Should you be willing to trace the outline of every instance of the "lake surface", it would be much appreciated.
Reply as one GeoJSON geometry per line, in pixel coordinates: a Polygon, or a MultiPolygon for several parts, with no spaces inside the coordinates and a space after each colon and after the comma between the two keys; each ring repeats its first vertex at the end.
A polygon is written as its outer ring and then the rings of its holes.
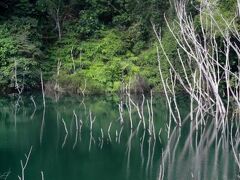
{"type": "MultiPolygon", "coordinates": [[[[152,108],[153,119],[156,138],[149,134],[149,130],[144,130],[143,125],[140,121],[139,114],[135,107],[131,106],[131,113],[124,97],[102,96],[81,97],[70,96],[46,98],[46,104],[44,108],[41,94],[31,94],[20,97],[16,96],[0,97],[0,179],[17,179],[21,174],[21,159],[24,165],[26,155],[32,150],[24,173],[26,180],[40,180],[43,176],[45,180],[93,180],[97,179],[108,180],[146,180],[167,179],[175,180],[180,179],[184,180],[191,179],[237,179],[239,173],[230,144],[226,137],[214,131],[211,124],[206,128],[202,127],[196,132],[190,122],[184,124],[183,128],[178,128],[172,123],[170,132],[166,131],[169,123],[169,113],[164,98],[160,96],[154,97],[151,104],[151,97],[146,97],[143,105],[142,97],[133,97],[133,103],[141,105],[145,119],[145,126],[149,128],[149,107],[152,108]],[[119,104],[122,99],[122,106],[124,123],[120,124],[119,104]],[[133,128],[131,129],[130,117],[133,123],[133,128]],[[91,129],[91,121],[94,122],[91,129]]],[[[188,101],[182,97],[178,99],[181,103],[181,115],[186,116],[189,109],[188,101]]]]}

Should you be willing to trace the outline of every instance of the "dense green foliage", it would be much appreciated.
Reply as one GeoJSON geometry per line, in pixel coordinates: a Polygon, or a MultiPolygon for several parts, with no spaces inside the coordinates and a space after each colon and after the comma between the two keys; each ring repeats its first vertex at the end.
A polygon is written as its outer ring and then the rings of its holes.
{"type": "Polygon", "coordinates": [[[15,80],[13,79],[18,79],[18,83],[27,88],[36,86],[39,78],[39,74],[37,72],[41,63],[42,52],[41,49],[41,43],[38,36],[37,29],[37,20],[29,17],[23,18],[13,17],[0,25],[0,83],[0,87],[4,89],[8,86],[14,87],[15,80]]]}
{"type": "MultiPolygon", "coordinates": [[[[166,28],[164,14],[169,21],[174,21],[175,15],[171,1],[159,0],[13,0],[9,1],[5,0],[0,2],[0,91],[16,90],[16,83],[24,87],[25,90],[32,88],[38,88],[40,83],[40,73],[42,70],[47,85],[58,90],[60,89],[65,91],[80,92],[87,83],[86,89],[88,93],[118,92],[126,84],[130,83],[134,90],[141,91],[152,89],[161,90],[161,85],[159,76],[156,49],[156,39],[152,29],[152,22],[158,28],[162,28],[163,43],[167,53],[173,61],[177,62],[176,43],[170,33],[166,28]],[[58,89],[55,88],[57,83],[58,89]]],[[[235,1],[222,1],[217,6],[216,11],[220,12],[227,18],[231,18],[235,11],[234,7],[235,1]]],[[[195,6],[198,4],[198,0],[190,2],[188,9],[196,19],[196,24],[199,22],[195,6]]],[[[166,75],[169,68],[163,55],[162,60],[163,74],[166,75]]]]}
{"type": "Polygon", "coordinates": [[[157,88],[160,86],[158,75],[154,37],[151,24],[152,22],[162,27],[164,26],[163,14],[166,13],[170,3],[162,0],[129,0],[125,1],[119,0],[115,1],[101,0],[74,0],[70,1],[56,0],[16,0],[12,1],[5,1],[0,4],[1,15],[0,34],[0,68],[1,72],[0,83],[1,91],[10,90],[14,90],[17,83],[26,88],[23,89],[34,88],[39,88],[39,83],[40,71],[44,72],[44,79],[48,81],[48,85],[57,83],[62,90],[75,92],[79,92],[87,84],[87,92],[98,93],[119,91],[123,85],[124,86],[130,82],[133,87],[139,85],[139,81],[146,88],[152,87],[157,88]]]}

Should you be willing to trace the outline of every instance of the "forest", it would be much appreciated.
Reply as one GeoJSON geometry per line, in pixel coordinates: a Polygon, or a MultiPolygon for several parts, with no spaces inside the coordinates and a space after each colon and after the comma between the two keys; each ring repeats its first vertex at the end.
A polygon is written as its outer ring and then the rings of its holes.
{"type": "Polygon", "coordinates": [[[58,91],[79,92],[79,88],[84,88],[86,83],[87,92],[94,93],[114,92],[119,91],[123,82],[134,81],[134,78],[140,78],[143,82],[148,81],[149,85],[154,87],[158,87],[159,83],[156,66],[157,65],[156,56],[155,41],[151,23],[153,22],[164,28],[164,13],[170,13],[169,2],[160,0],[154,1],[150,0],[146,1],[98,0],[40,0],[36,1],[22,0],[17,0],[13,1],[5,1],[1,2],[0,7],[1,16],[0,17],[0,55],[0,90],[5,93],[16,91],[16,85],[25,91],[40,88],[40,73],[42,70],[47,87],[53,88],[58,91]],[[59,83],[55,87],[55,81],[59,83]]]}
{"type": "MultiPolygon", "coordinates": [[[[131,83],[132,89],[136,92],[143,92],[152,89],[155,91],[162,91],[161,81],[159,77],[156,46],[157,46],[157,39],[153,29],[153,24],[161,34],[165,50],[168,55],[177,66],[177,43],[166,26],[166,21],[174,27],[176,16],[174,5],[174,1],[162,0],[9,0],[0,1],[0,92],[5,93],[15,92],[17,88],[26,91],[40,88],[40,72],[42,72],[48,89],[63,92],[80,93],[82,89],[86,89],[86,92],[91,94],[119,92],[126,84],[131,83]]],[[[236,14],[236,0],[222,0],[217,3],[215,11],[217,18],[221,21],[220,15],[222,15],[227,19],[231,19],[236,14]]],[[[192,0],[187,3],[187,11],[192,17],[196,26],[199,22],[198,9],[200,5],[200,1],[196,0],[192,0]]],[[[166,79],[169,66],[163,59],[163,73],[166,79]]],[[[230,63],[233,65],[237,64],[236,58],[230,63]]],[[[221,34],[218,32],[218,40],[221,41],[221,34]]],[[[200,28],[195,31],[200,31],[200,28]]]]}

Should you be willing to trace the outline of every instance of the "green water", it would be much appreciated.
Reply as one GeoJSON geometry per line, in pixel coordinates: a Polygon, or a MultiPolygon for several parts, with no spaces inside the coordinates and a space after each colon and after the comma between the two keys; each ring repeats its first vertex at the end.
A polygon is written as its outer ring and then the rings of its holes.
{"type": "MultiPolygon", "coordinates": [[[[32,151],[25,172],[25,179],[30,180],[41,179],[41,171],[45,180],[93,180],[97,179],[108,180],[158,180],[162,165],[164,165],[164,179],[236,179],[238,171],[229,145],[223,142],[218,136],[208,145],[212,136],[211,129],[201,131],[206,131],[206,135],[201,137],[195,132],[191,134],[191,130],[186,124],[182,129],[176,128],[172,125],[169,141],[166,125],[168,123],[169,113],[164,98],[159,96],[153,98],[152,105],[156,136],[156,139],[149,135],[148,131],[144,131],[143,124],[139,124],[139,117],[136,109],[132,108],[133,129],[130,128],[129,114],[125,105],[123,105],[123,114],[124,124],[120,125],[118,104],[122,98],[116,97],[105,97],[101,96],[87,97],[83,98],[75,96],[74,97],[46,98],[46,107],[44,108],[41,94],[33,94],[32,96],[36,104],[36,109],[30,95],[26,95],[19,98],[17,96],[1,97],[0,103],[0,179],[5,179],[4,173],[9,172],[7,179],[18,179],[18,175],[21,176],[21,166],[20,161],[25,162],[24,154],[27,154],[32,146],[32,151]],[[90,113],[93,119],[96,118],[91,132],[90,129],[90,113]],[[67,134],[63,122],[66,122],[67,134]],[[83,122],[80,129],[80,121],[83,122]]],[[[187,102],[183,97],[181,110],[182,116],[186,115],[189,107],[187,102]]],[[[148,109],[145,102],[144,110],[146,125],[148,128],[148,109]]],[[[141,98],[134,98],[135,104],[141,104],[141,98]]],[[[146,98],[151,102],[150,98],[146,98]]]]}

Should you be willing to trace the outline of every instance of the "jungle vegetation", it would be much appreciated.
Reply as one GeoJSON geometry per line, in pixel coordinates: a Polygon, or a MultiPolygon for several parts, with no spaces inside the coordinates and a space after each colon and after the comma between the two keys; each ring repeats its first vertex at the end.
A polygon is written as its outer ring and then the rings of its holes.
{"type": "MultiPolygon", "coordinates": [[[[0,93],[7,93],[15,92],[17,88],[26,91],[41,88],[40,75],[42,71],[46,87],[53,90],[76,93],[81,93],[82,89],[86,89],[86,93],[108,93],[119,92],[126,84],[131,83],[134,91],[147,91],[151,89],[158,91],[162,91],[161,81],[159,76],[156,47],[158,45],[153,29],[153,23],[159,32],[161,30],[162,42],[166,52],[175,66],[179,66],[179,62],[177,58],[177,44],[166,26],[166,20],[173,28],[175,22],[174,3],[170,0],[4,0],[0,2],[0,93]]],[[[231,19],[236,15],[237,9],[236,0],[220,0],[216,2],[215,15],[221,25],[220,14],[227,19],[231,19]]],[[[199,18],[197,9],[200,4],[200,0],[189,0],[188,5],[188,12],[194,20],[197,28],[199,23],[199,18]]],[[[161,58],[164,78],[167,78],[169,66],[163,57],[161,58]]],[[[238,62],[236,55],[233,54],[230,63],[232,68],[235,68],[238,62]]],[[[221,33],[216,32],[218,39],[221,45],[221,33]]],[[[239,23],[239,16],[234,20],[239,23]]],[[[201,32],[200,27],[195,30],[201,32]]]]}

